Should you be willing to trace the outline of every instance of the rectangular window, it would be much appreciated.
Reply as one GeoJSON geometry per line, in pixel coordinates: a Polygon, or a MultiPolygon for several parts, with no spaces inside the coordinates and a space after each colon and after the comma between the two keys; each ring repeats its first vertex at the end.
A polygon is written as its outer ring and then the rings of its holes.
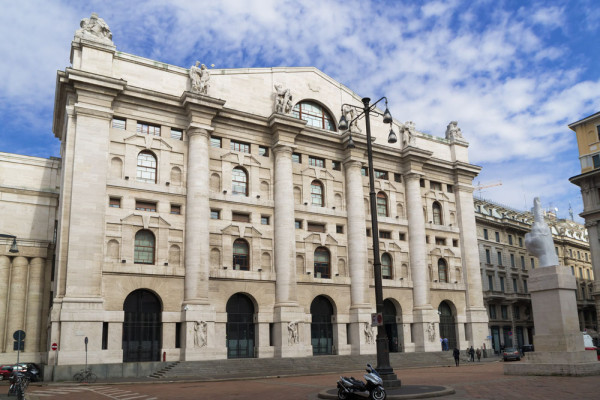
{"type": "Polygon", "coordinates": [[[592,156],[593,166],[594,169],[600,168],[600,155],[597,154],[592,156]]]}
{"type": "Polygon", "coordinates": [[[523,247],[523,242],[521,237],[518,238],[519,246],[519,247],[523,247]]]}
{"type": "Polygon", "coordinates": [[[535,269],[535,263],[534,258],[530,258],[531,269],[535,269]]]}
{"type": "Polygon", "coordinates": [[[295,163],[299,163],[299,165],[302,161],[302,159],[301,154],[297,153],[292,153],[292,162],[295,163]]]}
{"type": "Polygon", "coordinates": [[[494,290],[493,281],[493,277],[492,275],[488,275],[488,288],[491,292],[492,291],[494,290]]]}
{"type": "Polygon", "coordinates": [[[109,323],[107,322],[103,322],[102,327],[102,340],[101,349],[103,350],[107,350],[108,348],[108,331],[109,323]]]}
{"type": "Polygon", "coordinates": [[[371,230],[367,228],[366,231],[366,235],[367,237],[371,237],[371,230]]]}
{"type": "Polygon", "coordinates": [[[309,165],[311,166],[323,168],[325,167],[325,164],[324,159],[319,158],[311,156],[309,156],[309,165]]]}
{"type": "Polygon", "coordinates": [[[583,278],[583,270],[580,266],[579,271],[579,277],[582,278],[583,278]]]}
{"type": "Polygon", "coordinates": [[[453,247],[459,247],[459,243],[458,239],[454,239],[452,240],[453,244],[453,247]]]}
{"type": "Polygon", "coordinates": [[[336,233],[341,234],[345,233],[344,232],[344,226],[342,225],[336,225],[336,233]]]}
{"type": "Polygon", "coordinates": [[[116,208],[120,208],[121,206],[121,199],[119,198],[111,197],[109,200],[109,207],[116,208]]]}
{"type": "Polygon", "coordinates": [[[515,319],[520,319],[520,310],[519,306],[515,305],[513,307],[513,312],[515,319]]]}
{"type": "Polygon", "coordinates": [[[180,322],[176,322],[175,325],[175,348],[181,348],[181,329],[182,323],[180,322]]]}
{"type": "Polygon", "coordinates": [[[524,271],[525,269],[525,265],[524,256],[522,256],[520,257],[521,261],[521,267],[524,271]]]}
{"type": "Polygon", "coordinates": [[[585,253],[585,260],[588,261],[589,261],[588,257],[588,253],[585,253]]]}
{"type": "Polygon", "coordinates": [[[211,210],[211,219],[220,219],[220,210],[211,210]]]}
{"type": "Polygon", "coordinates": [[[387,180],[388,178],[388,172],[386,171],[378,170],[374,170],[375,178],[378,179],[383,179],[387,180]]]}
{"type": "Polygon", "coordinates": [[[425,181],[424,179],[420,179],[420,187],[425,188],[426,186],[425,181]]]}
{"type": "Polygon", "coordinates": [[[181,205],[171,204],[171,209],[170,213],[176,215],[180,215],[181,213],[181,205]]]}
{"type": "Polygon", "coordinates": [[[505,305],[501,305],[501,315],[503,320],[507,320],[508,318],[508,307],[505,305]]]}
{"type": "Polygon", "coordinates": [[[220,148],[222,147],[222,143],[221,138],[217,137],[211,137],[210,140],[210,146],[214,148],[220,148]]]}
{"type": "Polygon", "coordinates": [[[569,267],[571,268],[572,275],[575,276],[575,271],[573,266],[569,267]]]}
{"type": "Polygon", "coordinates": [[[510,258],[511,266],[513,268],[517,267],[515,265],[515,261],[514,254],[510,254],[510,258]]]}
{"type": "Polygon", "coordinates": [[[270,225],[270,220],[269,216],[261,216],[261,224],[264,225],[270,225]]]}
{"type": "Polygon", "coordinates": [[[430,181],[430,189],[435,190],[441,191],[442,189],[442,184],[439,182],[434,181],[430,181]]]}
{"type": "Polygon", "coordinates": [[[591,280],[591,276],[589,268],[586,272],[587,272],[587,279],[590,280],[591,280]]]}
{"type": "Polygon", "coordinates": [[[179,129],[177,129],[171,128],[171,138],[177,140],[183,140],[183,131],[179,129]]]}
{"type": "Polygon", "coordinates": [[[394,173],[394,181],[396,182],[400,182],[398,183],[402,182],[402,175],[398,173],[394,173]]]}
{"type": "Polygon", "coordinates": [[[499,250],[497,253],[497,264],[500,266],[504,265],[502,263],[502,254],[499,250]]]}
{"type": "Polygon", "coordinates": [[[491,264],[491,257],[490,250],[488,249],[485,250],[486,258],[486,262],[487,264],[491,264]]]}
{"type": "Polygon", "coordinates": [[[302,229],[302,221],[300,220],[295,220],[295,228],[298,229],[302,229]]]}
{"type": "Polygon", "coordinates": [[[244,222],[249,223],[250,221],[250,214],[240,213],[233,212],[232,215],[232,221],[239,222],[244,222]]]}
{"type": "Polygon", "coordinates": [[[505,292],[504,277],[500,277],[500,289],[503,294],[505,292]]]}
{"type": "Polygon", "coordinates": [[[500,242],[500,237],[499,232],[495,232],[495,236],[496,242],[500,242]]]}
{"type": "Polygon", "coordinates": [[[332,161],[332,169],[334,170],[341,171],[341,162],[337,161],[332,161]]]}
{"type": "Polygon", "coordinates": [[[362,167],[361,170],[361,175],[366,177],[367,175],[368,177],[368,171],[366,167],[362,167]]]}
{"type": "Polygon", "coordinates": [[[577,258],[580,259],[581,259],[580,252],[581,251],[577,251],[577,258]]]}
{"type": "Polygon", "coordinates": [[[495,319],[497,318],[496,311],[496,306],[492,304],[490,306],[489,304],[489,309],[490,319],[495,319]]]}
{"type": "Polygon", "coordinates": [[[559,252],[558,247],[555,247],[555,251],[556,255],[559,255],[559,252]]]}
{"type": "Polygon", "coordinates": [[[269,157],[269,148],[264,146],[259,146],[259,156],[269,157]]]}
{"type": "Polygon", "coordinates": [[[113,118],[112,123],[112,128],[125,130],[126,128],[126,119],[122,118],[113,118]]]}
{"type": "Polygon", "coordinates": [[[447,192],[449,193],[453,193],[453,185],[447,184],[447,192]]]}
{"type": "Polygon", "coordinates": [[[569,257],[573,258],[571,257],[573,257],[572,250],[573,249],[569,249],[569,257]]]}
{"type": "Polygon", "coordinates": [[[441,246],[445,246],[446,244],[446,240],[445,238],[435,237],[435,244],[441,246]]]}
{"type": "Polygon", "coordinates": [[[488,240],[489,236],[488,238],[488,230],[486,229],[483,230],[484,238],[486,240],[488,240]]]}
{"type": "Polygon", "coordinates": [[[527,280],[523,280],[523,285],[524,293],[528,293],[527,280]]]}
{"type": "Polygon", "coordinates": [[[517,293],[518,292],[517,285],[517,279],[513,278],[512,280],[513,284],[513,293],[517,293]]]}
{"type": "Polygon", "coordinates": [[[156,203],[149,202],[139,201],[136,200],[135,208],[136,210],[143,211],[156,212],[156,203]]]}
{"type": "Polygon", "coordinates": [[[406,234],[402,232],[400,232],[399,235],[399,240],[404,241],[406,241],[406,234]]]}
{"type": "Polygon", "coordinates": [[[145,134],[149,135],[160,136],[160,126],[147,123],[139,122],[137,124],[136,132],[140,134],[145,134]]]}
{"type": "Polygon", "coordinates": [[[513,239],[512,235],[509,234],[508,237],[508,241],[509,245],[512,245],[513,243],[513,239]]]}
{"type": "Polygon", "coordinates": [[[391,232],[389,231],[379,231],[379,237],[385,239],[391,239],[391,232]]]}
{"type": "Polygon", "coordinates": [[[230,146],[231,150],[250,154],[250,144],[245,143],[232,140],[231,139],[230,146]]]}
{"type": "Polygon", "coordinates": [[[307,225],[307,230],[313,232],[319,232],[324,233],[325,231],[325,225],[323,224],[314,223],[308,222],[307,225]]]}

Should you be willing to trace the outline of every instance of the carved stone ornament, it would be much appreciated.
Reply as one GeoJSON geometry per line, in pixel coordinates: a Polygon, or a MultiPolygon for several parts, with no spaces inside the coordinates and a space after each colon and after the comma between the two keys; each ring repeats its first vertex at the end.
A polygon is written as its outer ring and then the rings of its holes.
{"type": "Polygon", "coordinates": [[[205,64],[201,64],[197,60],[195,66],[191,66],[189,71],[189,75],[191,82],[191,91],[200,94],[207,95],[210,84],[210,73],[205,64]]]}
{"type": "Polygon", "coordinates": [[[445,134],[446,139],[453,140],[460,139],[462,140],[463,138],[461,130],[458,126],[458,122],[456,121],[451,121],[448,125],[445,134]]]}
{"type": "Polygon", "coordinates": [[[402,142],[404,147],[409,146],[416,146],[416,132],[415,123],[412,121],[408,121],[399,127],[399,130],[402,138],[402,142]]]}
{"type": "Polygon", "coordinates": [[[349,124],[349,128],[350,132],[355,133],[361,133],[362,131],[358,126],[358,120],[353,120],[356,116],[356,112],[355,108],[345,104],[342,107],[342,112],[349,124]]]}
{"type": "Polygon", "coordinates": [[[534,208],[533,212],[534,216],[534,221],[531,232],[525,235],[525,244],[529,253],[539,259],[540,267],[557,266],[558,264],[558,258],[555,252],[552,234],[548,225],[544,219],[540,200],[537,196],[534,200],[534,208]]]}
{"type": "Polygon", "coordinates": [[[194,347],[201,348],[207,346],[207,322],[203,321],[196,321],[194,324],[194,332],[195,330],[194,339],[194,347]]]}
{"type": "Polygon", "coordinates": [[[96,13],[92,13],[90,18],[83,18],[80,23],[80,28],[75,33],[75,38],[79,38],[102,43],[109,45],[114,45],[112,41],[112,33],[109,27],[103,19],[99,17],[96,13]]]}
{"type": "Polygon", "coordinates": [[[299,328],[298,326],[299,322],[297,321],[290,321],[287,326],[288,330],[288,345],[292,346],[292,345],[300,343],[299,342],[299,328]]]}
{"type": "Polygon", "coordinates": [[[368,344],[374,344],[375,342],[375,338],[372,327],[370,325],[368,322],[365,322],[364,324],[365,342],[368,344]]]}
{"type": "Polygon", "coordinates": [[[435,330],[435,324],[434,322],[430,322],[428,325],[427,330],[428,338],[430,342],[434,342],[435,340],[436,333],[435,330]]]}
{"type": "Polygon", "coordinates": [[[274,86],[276,91],[275,96],[275,102],[274,107],[276,113],[289,114],[292,110],[292,97],[290,89],[284,88],[282,84],[275,84],[274,86]]]}

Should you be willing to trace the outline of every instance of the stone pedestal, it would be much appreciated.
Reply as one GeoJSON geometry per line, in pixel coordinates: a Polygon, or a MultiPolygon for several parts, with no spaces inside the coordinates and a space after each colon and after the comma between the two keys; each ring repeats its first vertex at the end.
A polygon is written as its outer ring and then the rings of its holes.
{"type": "Polygon", "coordinates": [[[227,354],[226,342],[222,339],[226,336],[217,330],[216,313],[211,305],[188,304],[181,313],[182,329],[182,341],[184,346],[181,350],[181,360],[186,361],[193,361],[226,358],[227,354]]]}
{"type": "Polygon", "coordinates": [[[274,309],[273,322],[274,320],[274,344],[275,350],[274,355],[277,358],[294,357],[305,357],[312,356],[312,351],[310,331],[310,322],[306,322],[306,317],[304,311],[295,303],[291,302],[287,304],[277,304],[274,309]]]}
{"type": "Polygon", "coordinates": [[[534,337],[535,352],[528,353],[524,361],[504,364],[504,372],[508,375],[560,375],[575,376],[600,374],[600,364],[597,360],[596,353],[584,350],[583,336],[579,329],[576,298],[576,281],[567,268],[559,266],[553,266],[536,269],[530,272],[530,288],[534,322],[536,333],[534,337]]]}

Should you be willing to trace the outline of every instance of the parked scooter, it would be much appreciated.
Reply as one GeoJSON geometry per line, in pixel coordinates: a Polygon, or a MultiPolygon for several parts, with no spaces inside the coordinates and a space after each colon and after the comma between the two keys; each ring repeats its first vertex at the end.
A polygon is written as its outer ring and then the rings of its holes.
{"type": "Polygon", "coordinates": [[[366,382],[358,380],[353,377],[340,377],[340,379],[337,383],[338,393],[338,399],[343,400],[358,399],[365,398],[368,394],[368,398],[372,400],[384,400],[386,397],[386,393],[383,384],[383,380],[377,371],[369,364],[367,364],[366,374],[364,376],[366,382]]]}

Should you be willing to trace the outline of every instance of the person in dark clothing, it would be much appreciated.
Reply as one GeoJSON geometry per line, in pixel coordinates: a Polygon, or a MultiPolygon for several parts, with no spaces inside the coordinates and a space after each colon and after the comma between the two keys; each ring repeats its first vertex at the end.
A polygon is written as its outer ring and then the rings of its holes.
{"type": "Polygon", "coordinates": [[[477,356],[478,362],[480,362],[481,356],[482,353],[480,349],[479,348],[476,350],[476,354],[477,356]]]}
{"type": "Polygon", "coordinates": [[[471,346],[468,351],[470,357],[470,361],[473,362],[474,362],[474,356],[475,352],[473,346],[471,346]]]}
{"type": "Polygon", "coordinates": [[[453,351],[453,355],[455,362],[455,364],[458,368],[459,364],[459,361],[460,353],[459,349],[455,347],[453,351]]]}

